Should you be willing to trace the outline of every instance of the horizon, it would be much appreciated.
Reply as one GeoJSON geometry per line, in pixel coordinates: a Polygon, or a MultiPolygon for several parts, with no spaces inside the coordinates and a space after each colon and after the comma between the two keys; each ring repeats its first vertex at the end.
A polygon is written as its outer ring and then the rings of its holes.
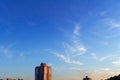
{"type": "Polygon", "coordinates": [[[119,17],[120,11],[120,1],[118,0],[73,0],[34,0],[0,0],[0,67],[0,78],[6,79],[8,77],[19,78],[19,77],[25,80],[34,80],[34,70],[35,66],[39,66],[41,62],[45,62],[48,65],[52,66],[53,80],[78,80],[82,79],[87,75],[94,80],[104,79],[120,74],[120,50],[120,15],[119,17]]]}
{"type": "MultiPolygon", "coordinates": [[[[35,69],[39,68],[42,66],[46,66],[50,69],[49,70],[51,69],[52,72],[52,66],[50,66],[43,62],[42,61],[40,65],[35,67],[36,68],[33,70],[37,71],[35,69]]],[[[8,77],[6,78],[2,79],[4,78],[0,78],[0,80],[25,80],[19,77],[20,78],[8,77]]],[[[110,79],[113,80],[110,78],[114,78],[119,79],[120,74],[118,75],[111,76],[105,79],[100,78],[102,79],[99,80],[106,80],[110,79]]],[[[92,78],[86,75],[87,76],[82,77],[84,78],[80,80],[82,80],[86,78],[90,78],[88,79],[92,80],[90,79],[94,80],[92,78]]],[[[36,74],[37,73],[33,74],[36,75],[36,74]]],[[[52,75],[51,73],[50,75],[52,75]]],[[[39,75],[40,75],[40,74],[39,73],[39,75]]]]}

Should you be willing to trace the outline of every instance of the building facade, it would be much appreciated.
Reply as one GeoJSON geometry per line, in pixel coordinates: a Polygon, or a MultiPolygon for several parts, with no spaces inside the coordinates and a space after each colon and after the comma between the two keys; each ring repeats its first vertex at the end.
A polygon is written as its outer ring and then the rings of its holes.
{"type": "Polygon", "coordinates": [[[52,70],[51,66],[47,66],[45,63],[41,63],[41,65],[36,67],[35,70],[35,80],[52,80],[52,70]]]}

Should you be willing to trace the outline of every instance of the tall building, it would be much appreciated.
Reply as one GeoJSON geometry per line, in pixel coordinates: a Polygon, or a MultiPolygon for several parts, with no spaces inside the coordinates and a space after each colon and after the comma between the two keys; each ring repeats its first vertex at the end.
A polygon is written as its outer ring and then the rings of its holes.
{"type": "Polygon", "coordinates": [[[47,66],[45,63],[41,63],[41,65],[36,67],[35,70],[35,80],[52,80],[52,70],[51,66],[47,66]]]}

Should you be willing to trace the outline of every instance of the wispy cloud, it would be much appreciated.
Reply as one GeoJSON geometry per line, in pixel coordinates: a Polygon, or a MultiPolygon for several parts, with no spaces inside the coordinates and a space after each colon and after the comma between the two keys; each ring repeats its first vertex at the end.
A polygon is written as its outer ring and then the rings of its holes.
{"type": "Polygon", "coordinates": [[[114,61],[112,61],[112,64],[116,65],[120,65],[120,58],[119,58],[114,61]]]}
{"type": "Polygon", "coordinates": [[[80,31],[80,25],[76,24],[78,25],[75,25],[75,27],[72,33],[74,35],[70,37],[72,38],[71,39],[70,43],[65,42],[63,45],[64,45],[65,51],[66,52],[68,53],[66,54],[70,54],[71,52],[72,56],[79,56],[85,53],[87,50],[83,44],[81,43],[80,38],[81,40],[80,34],[81,36],[80,31]]]}
{"type": "Polygon", "coordinates": [[[84,64],[79,61],[71,60],[70,57],[66,57],[66,56],[62,54],[54,53],[54,54],[65,62],[71,64],[82,65],[84,64]]]}
{"type": "Polygon", "coordinates": [[[101,56],[100,61],[104,61],[108,59],[109,59],[115,55],[107,55],[102,57],[101,56]]]}
{"type": "Polygon", "coordinates": [[[0,46],[0,54],[6,56],[4,57],[11,58],[13,55],[11,49],[10,51],[11,46],[6,46],[8,47],[2,46],[0,46]]]}
{"type": "Polygon", "coordinates": [[[96,17],[100,16],[105,17],[108,15],[108,11],[101,11],[97,12],[95,11],[91,11],[87,14],[92,17],[96,17]]]}
{"type": "Polygon", "coordinates": [[[64,54],[69,55],[71,57],[76,57],[84,54],[87,50],[83,44],[81,43],[80,38],[81,40],[80,34],[81,36],[80,31],[80,25],[76,24],[73,30],[72,35],[71,37],[70,35],[70,39],[66,40],[69,42],[63,42],[64,52],[64,54]]]}
{"type": "Polygon", "coordinates": [[[74,35],[80,36],[78,35],[80,35],[79,30],[80,32],[80,28],[79,25],[76,25],[74,31],[73,30],[74,35]]]}
{"type": "Polygon", "coordinates": [[[109,23],[112,29],[113,28],[120,28],[120,23],[114,21],[110,21],[109,23]]]}
{"type": "Polygon", "coordinates": [[[83,65],[83,63],[79,61],[74,60],[74,58],[84,54],[87,50],[83,44],[82,46],[82,43],[80,41],[80,26],[79,25],[75,25],[75,26],[72,32],[70,33],[73,35],[70,35],[70,39],[67,39],[66,42],[63,42],[62,46],[63,44],[62,48],[63,46],[63,51],[62,52],[52,51],[48,50],[49,52],[54,53],[54,55],[58,57],[60,59],[69,64],[83,65]]]}
{"type": "MultiPolygon", "coordinates": [[[[120,21],[112,18],[106,18],[108,17],[104,18],[100,20],[102,22],[97,24],[101,24],[102,27],[100,28],[103,29],[102,31],[100,30],[97,31],[96,29],[94,32],[94,30],[91,32],[92,34],[104,40],[99,42],[104,45],[109,45],[109,41],[111,40],[108,40],[108,39],[116,37],[119,37],[120,35],[120,21]],[[102,32],[102,33],[101,34],[101,32],[102,32]]],[[[103,11],[103,13],[104,13],[104,12],[103,11]]]]}
{"type": "Polygon", "coordinates": [[[4,45],[0,45],[0,55],[5,57],[8,58],[12,58],[16,56],[19,57],[23,57],[24,55],[24,53],[16,50],[16,52],[12,49],[15,47],[16,43],[12,43],[6,46],[4,45]],[[15,55],[15,53],[16,53],[16,54],[15,55]]]}
{"type": "Polygon", "coordinates": [[[63,44],[65,51],[65,53],[69,55],[73,55],[71,56],[73,57],[79,56],[85,53],[86,52],[86,48],[84,46],[76,44],[77,43],[72,44],[64,43],[63,44]]]}
{"type": "Polygon", "coordinates": [[[83,65],[83,63],[79,61],[72,60],[69,56],[65,56],[64,54],[56,52],[52,50],[48,49],[44,50],[47,51],[48,51],[59,58],[60,59],[69,64],[70,64],[83,65]]]}
{"type": "Polygon", "coordinates": [[[116,29],[120,29],[120,22],[119,22],[114,19],[105,19],[106,26],[107,25],[110,27],[107,29],[111,30],[116,29]]]}
{"type": "Polygon", "coordinates": [[[111,55],[111,54],[101,57],[99,57],[94,53],[91,54],[91,55],[93,59],[97,60],[102,62],[103,61],[107,60],[113,57],[115,57],[115,55],[111,55]]]}
{"type": "MultiPolygon", "coordinates": [[[[94,53],[91,54],[91,55],[93,59],[95,59],[97,61],[104,62],[102,61],[109,60],[113,60],[111,63],[116,66],[120,66],[120,59],[119,55],[115,54],[117,55],[114,54],[111,54],[103,56],[104,57],[99,57],[94,53]]],[[[105,71],[105,68],[104,69],[105,71]]],[[[101,68],[101,70],[102,70],[102,69],[101,68]]],[[[107,70],[107,69],[106,68],[106,70],[107,70]]]]}

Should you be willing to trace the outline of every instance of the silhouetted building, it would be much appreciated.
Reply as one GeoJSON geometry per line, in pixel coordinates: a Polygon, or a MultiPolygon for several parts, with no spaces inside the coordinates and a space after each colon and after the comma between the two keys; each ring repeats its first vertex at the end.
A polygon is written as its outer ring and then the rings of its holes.
{"type": "Polygon", "coordinates": [[[120,74],[117,76],[111,77],[107,79],[104,80],[120,80],[120,74]]]}
{"type": "Polygon", "coordinates": [[[84,78],[82,79],[84,80],[93,80],[87,76],[84,78]]]}
{"type": "Polygon", "coordinates": [[[18,80],[22,80],[24,79],[18,78],[18,80]]]}
{"type": "Polygon", "coordinates": [[[35,80],[52,80],[52,68],[51,67],[46,65],[45,63],[41,63],[41,65],[36,67],[35,70],[35,80]]]}

